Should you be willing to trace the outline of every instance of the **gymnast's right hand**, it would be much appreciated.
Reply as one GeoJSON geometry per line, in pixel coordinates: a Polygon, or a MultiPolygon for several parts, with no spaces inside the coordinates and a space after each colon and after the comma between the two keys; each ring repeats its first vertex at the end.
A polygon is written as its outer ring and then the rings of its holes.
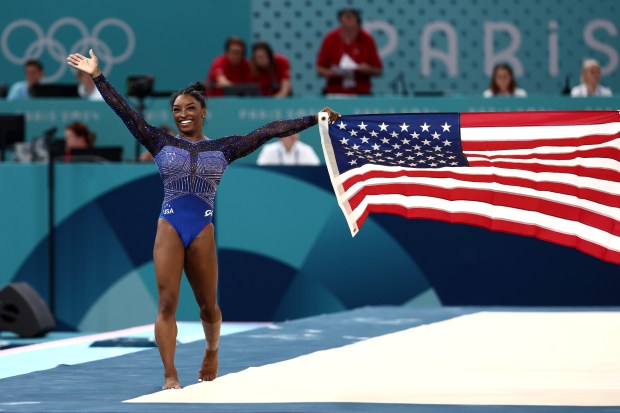
{"type": "Polygon", "coordinates": [[[98,62],[98,59],[95,55],[92,49],[89,49],[90,59],[78,53],[70,54],[67,58],[67,63],[74,68],[82,71],[88,74],[94,78],[100,75],[101,73],[98,62]]]}

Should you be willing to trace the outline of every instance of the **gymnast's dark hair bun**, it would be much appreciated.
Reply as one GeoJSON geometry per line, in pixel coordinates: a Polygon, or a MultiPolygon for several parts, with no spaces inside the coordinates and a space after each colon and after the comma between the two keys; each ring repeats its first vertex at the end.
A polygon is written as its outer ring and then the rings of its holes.
{"type": "Polygon", "coordinates": [[[175,101],[179,95],[187,95],[191,96],[200,103],[201,106],[206,108],[205,97],[206,87],[204,83],[200,82],[196,82],[183,89],[178,91],[171,95],[170,100],[170,105],[173,106],[175,101]]]}
{"type": "Polygon", "coordinates": [[[192,89],[202,94],[204,94],[206,91],[206,87],[204,83],[200,82],[195,82],[187,87],[187,89],[192,89]]]}

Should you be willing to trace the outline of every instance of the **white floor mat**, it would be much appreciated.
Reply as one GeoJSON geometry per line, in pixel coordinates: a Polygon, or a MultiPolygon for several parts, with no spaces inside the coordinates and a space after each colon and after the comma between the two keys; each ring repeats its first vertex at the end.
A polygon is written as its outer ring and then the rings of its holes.
{"type": "Polygon", "coordinates": [[[342,347],[317,352],[290,360],[254,368],[220,377],[213,382],[190,385],[181,390],[167,390],[133,399],[127,402],[146,403],[267,403],[338,402],[428,404],[592,406],[620,406],[620,312],[481,312],[374,338],[342,347]]]}

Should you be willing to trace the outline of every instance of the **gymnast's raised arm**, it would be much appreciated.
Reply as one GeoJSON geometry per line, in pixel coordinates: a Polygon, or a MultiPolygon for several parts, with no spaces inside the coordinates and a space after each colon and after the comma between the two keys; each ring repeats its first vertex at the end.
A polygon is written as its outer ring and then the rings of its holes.
{"type": "MultiPolygon", "coordinates": [[[[243,136],[228,136],[217,140],[221,146],[221,150],[229,163],[234,161],[251,153],[269,140],[276,137],[280,138],[296,134],[318,123],[317,114],[296,119],[273,121],[243,136]]],[[[340,115],[340,114],[327,107],[321,110],[328,113],[330,122],[334,122],[340,115]]]]}
{"type": "Polygon", "coordinates": [[[107,80],[99,68],[98,59],[91,49],[89,52],[91,58],[87,58],[79,53],[72,54],[67,57],[67,63],[74,68],[82,71],[90,75],[93,79],[96,86],[105,100],[108,104],[122,120],[135,138],[155,156],[162,147],[167,135],[163,130],[147,123],[141,114],[134,110],[107,80]]]}

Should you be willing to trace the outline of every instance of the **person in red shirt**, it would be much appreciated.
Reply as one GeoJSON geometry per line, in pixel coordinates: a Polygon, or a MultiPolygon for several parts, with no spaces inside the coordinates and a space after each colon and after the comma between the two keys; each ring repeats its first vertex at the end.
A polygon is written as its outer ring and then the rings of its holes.
{"type": "Polygon", "coordinates": [[[246,47],[244,41],[236,35],[228,38],[225,44],[225,53],[219,56],[213,61],[206,79],[207,91],[207,96],[223,96],[222,87],[251,82],[251,70],[249,62],[245,58],[246,47]]]}
{"type": "Polygon", "coordinates": [[[259,41],[253,44],[251,63],[253,80],[259,83],[260,89],[260,94],[264,96],[283,97],[291,96],[290,64],[287,58],[280,54],[274,53],[270,45],[267,42],[259,41]]]}
{"type": "Polygon", "coordinates": [[[340,27],[329,32],[324,39],[317,58],[317,73],[326,78],[325,94],[370,94],[372,90],[370,77],[382,74],[382,63],[379,57],[375,42],[370,34],[361,28],[361,19],[359,13],[356,9],[347,8],[339,11],[338,16],[340,27]]]}

